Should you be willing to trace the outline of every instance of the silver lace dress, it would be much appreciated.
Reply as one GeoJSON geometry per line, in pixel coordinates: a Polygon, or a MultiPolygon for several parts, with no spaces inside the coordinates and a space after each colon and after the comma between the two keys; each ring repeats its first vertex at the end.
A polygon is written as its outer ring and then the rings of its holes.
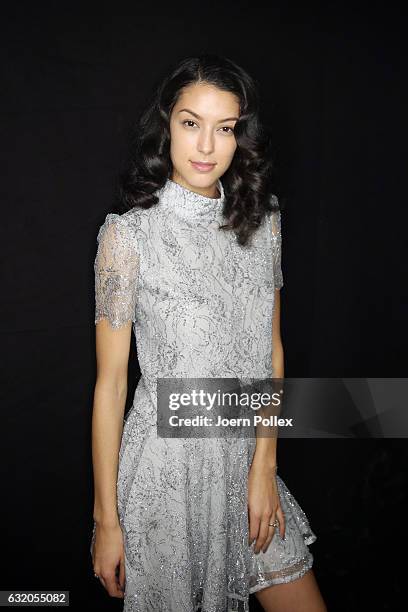
{"type": "MultiPolygon", "coordinates": [[[[222,181],[217,181],[221,197],[214,199],[198,194],[168,179],[164,187],[157,191],[159,203],[147,210],[135,208],[121,215],[109,213],[98,233],[98,246],[95,261],[95,323],[105,317],[115,329],[132,320],[141,374],[131,408],[125,417],[119,456],[117,487],[117,508],[124,539],[126,580],[124,612],[249,612],[249,594],[268,586],[298,579],[311,568],[314,558],[308,548],[316,539],[305,514],[280,477],[276,476],[281,505],[286,519],[285,539],[281,538],[277,528],[267,551],[254,554],[254,544],[248,545],[247,479],[256,443],[255,437],[217,438],[162,438],[157,435],[157,377],[264,379],[274,377],[271,359],[274,292],[283,286],[281,266],[281,211],[269,213],[252,238],[251,246],[240,247],[233,232],[219,230],[225,196],[222,181]]],[[[94,522],[90,549],[92,554],[96,526],[94,522]]]]}

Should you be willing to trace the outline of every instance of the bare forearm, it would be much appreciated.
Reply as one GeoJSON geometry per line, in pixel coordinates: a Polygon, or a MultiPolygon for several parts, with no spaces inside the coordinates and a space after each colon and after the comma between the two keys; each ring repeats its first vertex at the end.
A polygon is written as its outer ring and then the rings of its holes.
{"type": "MultiPolygon", "coordinates": [[[[256,446],[253,461],[257,466],[271,469],[276,466],[277,438],[277,428],[269,426],[261,426],[257,428],[256,446]]],[[[281,343],[277,343],[273,350],[273,357],[272,362],[274,378],[284,379],[284,355],[283,348],[281,343]]],[[[262,416],[265,411],[265,416],[273,414],[274,410],[268,410],[267,406],[266,411],[260,410],[259,412],[262,416]]]]}
{"type": "Polygon", "coordinates": [[[101,524],[112,526],[118,524],[116,486],[117,486],[118,459],[123,426],[123,420],[127,391],[126,387],[118,388],[110,383],[102,382],[97,382],[95,386],[92,425],[92,452],[95,494],[94,501],[94,511],[93,516],[95,521],[101,524]]]}

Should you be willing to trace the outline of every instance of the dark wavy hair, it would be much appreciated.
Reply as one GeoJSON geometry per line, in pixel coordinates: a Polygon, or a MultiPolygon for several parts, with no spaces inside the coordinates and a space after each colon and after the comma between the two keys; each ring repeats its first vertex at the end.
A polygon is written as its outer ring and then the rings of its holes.
{"type": "Polygon", "coordinates": [[[223,211],[224,224],[218,229],[235,231],[239,244],[246,245],[251,235],[261,224],[267,212],[278,209],[277,199],[272,193],[272,177],[274,169],[271,152],[271,138],[259,120],[259,96],[255,82],[247,72],[228,58],[212,54],[204,54],[183,59],[158,86],[148,106],[137,120],[131,136],[130,154],[124,171],[119,174],[118,187],[119,209],[128,210],[134,207],[149,208],[160,201],[155,191],[164,186],[166,180],[172,176],[173,166],[170,156],[170,118],[172,110],[184,88],[192,84],[205,83],[235,94],[239,100],[240,112],[234,130],[237,147],[230,165],[222,177],[225,196],[223,211]]]}

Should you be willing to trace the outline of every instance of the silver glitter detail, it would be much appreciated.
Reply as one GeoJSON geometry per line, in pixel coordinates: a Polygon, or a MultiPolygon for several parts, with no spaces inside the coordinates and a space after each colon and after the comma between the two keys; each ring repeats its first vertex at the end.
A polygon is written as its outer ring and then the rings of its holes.
{"type": "MultiPolygon", "coordinates": [[[[118,515],[124,536],[126,582],[124,612],[249,612],[248,595],[273,584],[296,580],[312,566],[313,557],[308,548],[316,539],[305,514],[280,477],[276,475],[281,504],[286,520],[286,538],[282,540],[277,529],[267,552],[256,554],[248,543],[247,479],[255,448],[255,438],[217,438],[167,439],[156,437],[157,377],[210,377],[247,379],[272,377],[272,323],[275,289],[283,286],[281,266],[281,212],[270,214],[253,237],[251,246],[243,247],[238,244],[234,233],[220,230],[225,193],[219,180],[220,198],[214,199],[195,193],[169,180],[159,192],[159,204],[145,210],[135,208],[121,216],[109,214],[99,232],[95,271],[96,321],[106,317],[115,329],[132,320],[141,372],[131,408],[125,418],[119,456],[117,491],[118,515]]],[[[91,544],[91,553],[95,532],[94,522],[91,544]]]]}
{"type": "MultiPolygon", "coordinates": [[[[275,289],[281,289],[283,285],[283,279],[281,267],[281,246],[282,242],[281,227],[281,214],[280,210],[270,213],[271,227],[272,249],[273,257],[274,277],[275,289]]],[[[276,196],[273,197],[277,199],[276,196]]]]}
{"type": "Polygon", "coordinates": [[[95,324],[103,318],[108,318],[113,328],[118,328],[130,319],[134,321],[137,296],[137,282],[139,266],[139,258],[135,248],[136,238],[128,216],[109,213],[106,217],[105,222],[99,230],[97,238],[98,246],[94,264],[95,280],[95,324]]]}

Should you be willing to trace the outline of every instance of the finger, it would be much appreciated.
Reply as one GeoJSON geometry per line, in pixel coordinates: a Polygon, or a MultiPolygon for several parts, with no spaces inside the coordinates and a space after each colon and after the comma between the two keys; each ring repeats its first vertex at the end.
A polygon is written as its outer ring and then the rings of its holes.
{"type": "MultiPolygon", "coordinates": [[[[272,540],[273,534],[272,536],[268,536],[268,537],[263,547],[262,548],[262,552],[265,553],[266,553],[272,540]]],[[[274,528],[269,528],[272,530],[274,530],[274,528]]]]}
{"type": "Polygon", "coordinates": [[[249,544],[250,544],[258,537],[260,526],[260,517],[250,512],[249,527],[249,544]]]}
{"type": "Polygon", "coordinates": [[[111,597],[116,597],[120,596],[120,593],[116,579],[116,577],[114,573],[110,573],[107,577],[105,574],[106,586],[108,592],[111,597]]]}
{"type": "Polygon", "coordinates": [[[279,507],[276,512],[278,520],[279,520],[279,526],[280,536],[283,540],[285,537],[286,525],[285,516],[281,507],[279,505],[279,507]]]}
{"type": "Polygon", "coordinates": [[[120,562],[119,577],[119,584],[123,593],[125,590],[125,565],[123,557],[120,562]]]}
{"type": "Polygon", "coordinates": [[[258,538],[257,539],[255,547],[255,552],[258,553],[264,545],[268,536],[269,528],[268,522],[273,522],[267,517],[263,517],[261,521],[258,538]]]}
{"type": "Polygon", "coordinates": [[[262,549],[262,552],[265,553],[269,546],[273,538],[275,531],[275,527],[273,526],[269,526],[269,530],[267,539],[262,549]]]}

